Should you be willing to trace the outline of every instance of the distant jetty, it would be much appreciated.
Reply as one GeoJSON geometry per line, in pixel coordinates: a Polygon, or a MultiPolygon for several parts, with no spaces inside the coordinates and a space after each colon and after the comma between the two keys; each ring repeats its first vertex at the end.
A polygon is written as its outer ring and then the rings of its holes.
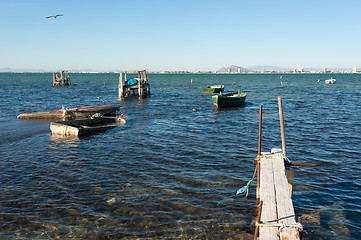
{"type": "Polygon", "coordinates": [[[70,79],[68,71],[64,70],[62,70],[58,72],[53,72],[53,86],[69,86],[70,84],[70,79]]]}
{"type": "Polygon", "coordinates": [[[148,81],[147,75],[145,70],[139,70],[138,73],[138,78],[133,78],[127,79],[126,74],[126,72],[121,72],[119,78],[119,83],[118,87],[119,97],[121,99],[127,97],[131,95],[136,95],[140,97],[145,97],[150,95],[150,85],[148,81]]]}

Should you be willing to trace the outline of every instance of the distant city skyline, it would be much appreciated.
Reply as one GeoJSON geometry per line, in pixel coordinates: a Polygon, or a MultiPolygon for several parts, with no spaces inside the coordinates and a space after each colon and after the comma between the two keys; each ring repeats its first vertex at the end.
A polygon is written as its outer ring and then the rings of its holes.
{"type": "Polygon", "coordinates": [[[12,0],[1,0],[0,5],[0,23],[2,34],[0,41],[0,69],[38,69],[44,71],[56,71],[60,69],[73,69],[95,71],[109,71],[133,69],[146,69],[150,71],[213,71],[235,64],[243,67],[271,65],[286,69],[310,68],[345,69],[361,68],[361,32],[357,31],[361,18],[358,10],[361,6],[361,1],[352,0],[338,1],[308,1],[296,2],[283,0],[269,1],[264,0],[256,1],[228,0],[224,1],[206,0],[191,1],[141,0],[128,1],[122,0],[89,1],[81,0],[76,1],[12,0]],[[60,15],[61,17],[46,17],[60,15]]]}
{"type": "MultiPolygon", "coordinates": [[[[150,73],[221,73],[225,74],[244,73],[361,73],[361,71],[355,66],[352,68],[334,68],[330,69],[326,68],[282,68],[275,66],[255,66],[246,68],[234,65],[227,67],[223,67],[217,70],[210,70],[202,71],[198,70],[194,71],[182,70],[159,70],[155,71],[144,69],[150,73]]],[[[137,72],[137,69],[121,69],[105,71],[98,71],[91,69],[70,69],[69,72],[76,73],[109,73],[132,72],[137,72]]],[[[41,69],[20,69],[4,68],[0,68],[0,73],[13,72],[13,73],[30,72],[37,73],[56,72],[60,70],[60,69],[50,71],[46,71],[41,69]]]]}

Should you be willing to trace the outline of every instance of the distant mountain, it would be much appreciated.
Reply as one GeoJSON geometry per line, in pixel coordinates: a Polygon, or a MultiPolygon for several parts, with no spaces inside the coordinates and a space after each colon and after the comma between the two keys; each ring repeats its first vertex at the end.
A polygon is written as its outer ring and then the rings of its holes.
{"type": "Polygon", "coordinates": [[[249,72],[249,70],[245,68],[233,65],[229,66],[231,67],[224,67],[216,71],[219,73],[234,73],[249,72]]]}

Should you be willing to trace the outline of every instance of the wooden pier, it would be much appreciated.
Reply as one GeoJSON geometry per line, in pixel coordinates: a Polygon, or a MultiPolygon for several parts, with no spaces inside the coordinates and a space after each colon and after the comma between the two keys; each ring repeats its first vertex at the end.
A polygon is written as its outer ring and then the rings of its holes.
{"type": "Polygon", "coordinates": [[[148,81],[146,72],[145,70],[141,70],[139,71],[138,72],[138,78],[134,78],[128,79],[126,77],[126,73],[121,72],[120,74],[119,81],[119,87],[118,85],[119,91],[119,98],[121,99],[128,96],[133,95],[137,95],[140,97],[145,97],[150,95],[150,85],[148,81]]]}
{"type": "Polygon", "coordinates": [[[286,156],[286,145],[284,128],[282,104],[282,98],[278,97],[279,112],[282,144],[282,149],[274,148],[269,152],[261,152],[262,118],[262,105],[260,106],[259,121],[259,130],[258,153],[257,159],[253,161],[257,166],[258,171],[257,180],[257,197],[259,200],[259,208],[255,231],[254,240],[297,240],[301,239],[301,232],[303,228],[300,222],[300,217],[296,223],[295,213],[292,200],[292,185],[294,172],[288,168],[291,166],[304,166],[313,167],[317,164],[311,163],[304,163],[290,162],[286,156]]]}
{"type": "Polygon", "coordinates": [[[291,196],[292,174],[289,182],[286,175],[285,161],[285,157],[282,152],[282,149],[272,149],[270,153],[262,153],[258,159],[259,169],[259,179],[258,188],[261,212],[260,213],[260,221],[256,223],[256,230],[259,230],[259,239],[262,240],[268,239],[269,240],[283,239],[292,240],[300,239],[300,232],[303,226],[296,222],[292,199],[291,196]]]}

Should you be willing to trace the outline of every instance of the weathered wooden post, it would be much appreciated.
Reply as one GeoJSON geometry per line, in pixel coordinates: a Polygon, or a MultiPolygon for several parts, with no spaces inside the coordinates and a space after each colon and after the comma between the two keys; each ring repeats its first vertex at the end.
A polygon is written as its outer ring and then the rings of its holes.
{"type": "MultiPolygon", "coordinates": [[[[281,96],[278,96],[279,113],[280,119],[281,136],[282,140],[282,149],[284,157],[286,157],[286,148],[285,137],[284,124],[283,115],[282,104],[282,100],[281,96]]],[[[289,169],[286,169],[286,175],[290,191],[291,196],[292,194],[293,183],[294,175],[294,171],[289,169]]]]}
{"type": "Polygon", "coordinates": [[[64,81],[63,70],[61,70],[60,73],[60,86],[64,86],[64,81]]]}
{"type": "Polygon", "coordinates": [[[121,100],[124,96],[123,89],[123,73],[121,72],[120,74],[118,88],[118,96],[121,100]]]}
{"type": "MultiPolygon", "coordinates": [[[[257,158],[258,160],[261,156],[261,145],[262,127],[262,105],[260,105],[259,116],[259,131],[258,148],[258,153],[257,158]]],[[[257,165],[258,169],[257,176],[257,183],[256,196],[258,200],[260,197],[260,164],[258,161],[257,165]]]]}
{"type": "Polygon", "coordinates": [[[259,205],[257,218],[256,223],[255,233],[254,236],[254,240],[257,240],[258,239],[259,231],[259,226],[257,224],[261,223],[260,222],[262,212],[263,202],[264,201],[260,201],[259,205]]]}
{"type": "Polygon", "coordinates": [[[285,139],[284,124],[283,115],[282,104],[282,100],[281,96],[278,96],[279,113],[280,121],[281,134],[282,142],[282,147],[283,155],[286,156],[286,146],[285,139]]]}
{"type": "Polygon", "coordinates": [[[262,105],[260,105],[259,116],[259,132],[258,147],[258,157],[262,156],[261,155],[261,142],[262,126],[262,105]]]}

